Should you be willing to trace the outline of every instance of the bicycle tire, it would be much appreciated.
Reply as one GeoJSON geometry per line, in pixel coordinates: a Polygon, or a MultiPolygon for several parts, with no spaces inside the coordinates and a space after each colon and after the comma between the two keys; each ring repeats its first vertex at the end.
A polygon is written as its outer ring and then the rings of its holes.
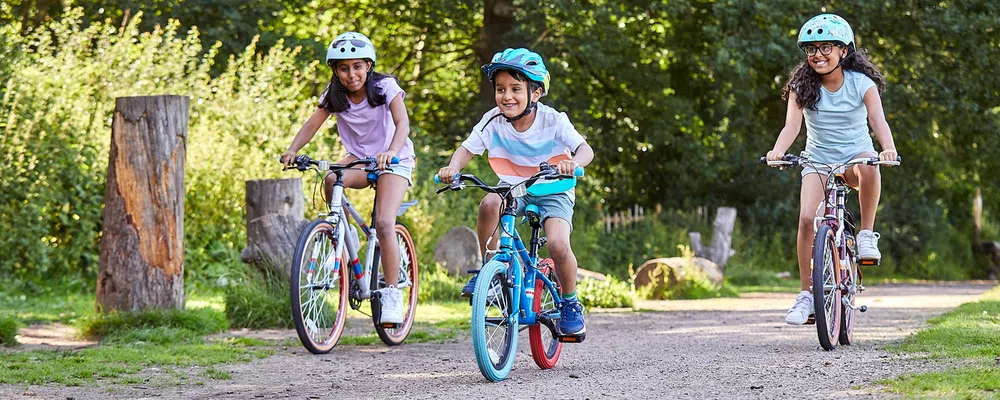
{"type": "Polygon", "coordinates": [[[513,365],[516,354],[518,330],[517,310],[514,310],[512,301],[514,294],[512,289],[507,287],[507,264],[493,260],[483,266],[479,272],[472,300],[471,334],[475,356],[480,372],[490,381],[501,381],[507,378],[513,365]],[[496,348],[491,348],[491,338],[496,339],[496,348]],[[500,336],[496,336],[502,328],[505,332],[500,336]],[[490,325],[496,328],[491,332],[490,325]]]}
{"type": "MultiPolygon", "coordinates": [[[[538,367],[542,369],[552,369],[558,361],[561,352],[562,344],[558,339],[554,320],[551,327],[539,322],[529,327],[529,341],[532,357],[538,367]]],[[[544,313],[553,313],[556,309],[554,300],[556,296],[548,290],[541,279],[536,279],[534,286],[533,310],[538,317],[544,313]]],[[[557,291],[560,287],[556,279],[553,260],[549,259],[544,259],[539,261],[537,268],[539,273],[548,277],[556,286],[557,291]]]]}
{"type": "MultiPolygon", "coordinates": [[[[854,342],[853,338],[855,313],[854,307],[856,301],[857,293],[844,292],[843,296],[846,300],[841,309],[841,318],[840,331],[838,341],[841,345],[850,345],[854,342]]],[[[848,252],[847,259],[848,275],[852,281],[846,283],[850,285],[859,286],[861,282],[853,280],[860,280],[859,266],[855,258],[856,252],[854,248],[856,244],[852,236],[848,236],[847,242],[848,252]]]]}
{"type": "Polygon", "coordinates": [[[296,244],[290,276],[290,293],[292,317],[299,339],[305,348],[315,354],[324,354],[330,352],[337,343],[343,331],[347,312],[349,285],[349,274],[343,262],[346,258],[342,252],[339,259],[333,261],[334,271],[330,271],[328,259],[336,250],[336,228],[328,221],[319,219],[306,226],[300,234],[296,244]],[[330,273],[337,273],[335,277],[327,282],[328,286],[317,289],[316,278],[328,277],[330,273]],[[322,246],[318,254],[324,258],[312,259],[316,243],[322,246]],[[331,301],[336,303],[329,307],[325,307],[331,301]]]}
{"type": "Polygon", "coordinates": [[[813,248],[812,284],[817,332],[821,346],[828,351],[835,349],[839,335],[840,313],[842,304],[840,300],[841,294],[839,287],[839,259],[834,238],[835,232],[829,225],[819,226],[813,248]]]}
{"type": "MultiPolygon", "coordinates": [[[[395,226],[396,243],[400,248],[400,276],[409,276],[411,285],[403,291],[404,317],[402,324],[397,328],[389,328],[383,327],[379,324],[375,324],[376,331],[379,337],[386,345],[395,346],[402,344],[410,332],[413,326],[419,290],[419,271],[416,250],[411,236],[406,226],[398,221],[395,226]]],[[[372,316],[377,315],[372,303],[372,316]]]]}

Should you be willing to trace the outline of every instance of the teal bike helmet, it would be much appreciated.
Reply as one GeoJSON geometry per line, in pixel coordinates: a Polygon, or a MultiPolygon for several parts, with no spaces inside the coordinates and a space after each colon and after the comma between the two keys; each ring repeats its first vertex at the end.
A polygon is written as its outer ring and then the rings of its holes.
{"type": "Polygon", "coordinates": [[[339,60],[354,59],[369,59],[374,66],[376,62],[376,55],[374,46],[368,37],[360,33],[354,32],[347,32],[339,35],[332,41],[328,49],[326,59],[327,64],[333,67],[332,63],[339,60]]]}
{"type": "Polygon", "coordinates": [[[802,49],[806,44],[816,42],[829,42],[840,43],[849,49],[849,52],[853,52],[856,46],[854,34],[852,28],[846,20],[838,15],[832,14],[820,14],[807,21],[800,29],[797,44],[802,49]]]}
{"type": "MultiPolygon", "coordinates": [[[[482,72],[493,82],[496,72],[500,70],[512,70],[520,72],[527,76],[531,80],[541,84],[542,86],[542,97],[548,93],[550,86],[550,76],[540,55],[524,48],[508,48],[494,55],[491,62],[481,67],[482,72]]],[[[536,102],[530,102],[529,106],[518,116],[511,118],[504,116],[509,122],[517,120],[529,114],[536,107],[536,102]]]]}

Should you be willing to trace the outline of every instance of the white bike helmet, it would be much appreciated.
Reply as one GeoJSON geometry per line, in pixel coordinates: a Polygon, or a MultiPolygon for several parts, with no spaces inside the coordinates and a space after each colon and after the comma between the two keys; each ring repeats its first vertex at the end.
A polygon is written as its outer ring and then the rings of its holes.
{"type": "Polygon", "coordinates": [[[371,61],[373,65],[376,63],[376,55],[374,46],[370,40],[365,35],[355,32],[347,32],[339,35],[332,41],[328,49],[326,59],[328,65],[333,66],[332,63],[338,60],[355,59],[367,59],[371,61]]]}

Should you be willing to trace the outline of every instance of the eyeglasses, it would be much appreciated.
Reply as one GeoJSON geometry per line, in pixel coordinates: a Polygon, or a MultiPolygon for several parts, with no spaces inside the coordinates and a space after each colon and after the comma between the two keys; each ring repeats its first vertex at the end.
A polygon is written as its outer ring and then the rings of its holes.
{"type": "Polygon", "coordinates": [[[843,47],[837,43],[837,45],[826,43],[819,46],[811,45],[806,45],[802,47],[803,51],[809,56],[815,56],[818,50],[822,55],[830,55],[835,47],[838,48],[843,47]]]}
{"type": "Polygon", "coordinates": [[[356,47],[361,48],[366,47],[367,43],[361,40],[355,39],[346,39],[342,40],[337,40],[332,43],[332,47],[337,48],[341,47],[347,42],[349,42],[356,47]]]}

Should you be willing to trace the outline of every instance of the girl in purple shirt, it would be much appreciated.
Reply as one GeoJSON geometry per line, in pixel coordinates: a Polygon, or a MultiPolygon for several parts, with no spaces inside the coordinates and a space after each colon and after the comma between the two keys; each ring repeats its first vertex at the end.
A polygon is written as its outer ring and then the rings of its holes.
{"type": "MultiPolygon", "coordinates": [[[[376,217],[375,226],[380,243],[395,243],[396,213],[411,182],[411,173],[415,163],[412,143],[409,138],[409,121],[403,99],[405,94],[393,77],[375,72],[376,56],[372,42],[361,33],[347,32],[336,37],[328,49],[327,63],[333,70],[333,76],[327,90],[321,95],[319,106],[299,131],[288,148],[280,158],[287,166],[296,158],[297,152],[311,140],[321,126],[331,115],[335,115],[338,133],[347,153],[338,163],[345,164],[361,158],[373,157],[377,159],[380,172],[377,182],[376,217]],[[397,157],[401,162],[387,170],[392,157],[397,157]]],[[[387,323],[403,323],[403,301],[401,292],[394,284],[382,290],[382,313],[380,321],[387,323]]],[[[397,246],[382,246],[381,258],[386,282],[398,282],[400,255],[397,246]]],[[[344,172],[343,179],[345,187],[362,189],[368,186],[366,174],[361,170],[344,172]]],[[[332,176],[325,181],[327,199],[331,195],[334,181],[332,176]]]]}

